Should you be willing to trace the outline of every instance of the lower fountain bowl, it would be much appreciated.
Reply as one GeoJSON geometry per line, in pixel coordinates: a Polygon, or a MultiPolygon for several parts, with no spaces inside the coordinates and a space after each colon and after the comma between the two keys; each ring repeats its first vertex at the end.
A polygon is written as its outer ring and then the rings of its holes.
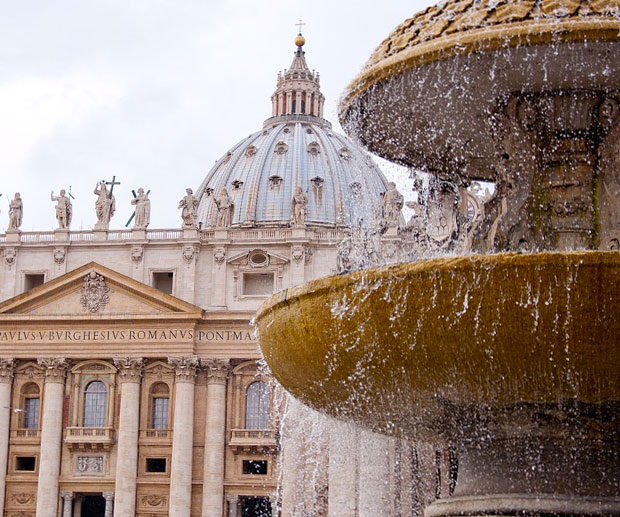
{"type": "Polygon", "coordinates": [[[307,404],[339,418],[352,420],[375,430],[400,435],[419,436],[423,431],[440,432],[473,408],[502,408],[520,406],[554,408],[572,404],[599,407],[615,407],[620,398],[620,252],[585,251],[518,254],[473,255],[416,261],[317,280],[279,292],[262,305],[256,318],[262,351],[275,377],[287,390],[307,404]]]}

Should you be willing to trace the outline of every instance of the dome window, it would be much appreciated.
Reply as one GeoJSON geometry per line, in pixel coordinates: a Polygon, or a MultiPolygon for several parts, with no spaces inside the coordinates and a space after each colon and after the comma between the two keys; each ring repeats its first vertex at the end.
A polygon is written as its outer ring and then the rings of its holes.
{"type": "Polygon", "coordinates": [[[281,141],[277,143],[274,152],[279,155],[283,155],[287,153],[288,149],[288,148],[287,144],[281,141]]]}
{"type": "Polygon", "coordinates": [[[311,142],[307,147],[307,151],[310,155],[314,156],[318,156],[320,153],[320,147],[318,143],[316,142],[311,142]]]}
{"type": "Polygon", "coordinates": [[[275,175],[274,175],[270,177],[269,178],[269,185],[271,189],[279,188],[283,180],[283,178],[279,176],[275,175]]]}
{"type": "Polygon", "coordinates": [[[350,150],[348,148],[344,147],[340,149],[339,154],[339,155],[343,160],[348,161],[350,160],[351,156],[350,150]]]}
{"type": "Polygon", "coordinates": [[[211,197],[211,196],[213,193],[214,190],[215,189],[207,187],[205,192],[207,197],[211,197]]]}
{"type": "Polygon", "coordinates": [[[322,188],[324,183],[324,179],[318,176],[316,177],[315,177],[310,180],[313,187],[316,188],[322,188]]]}
{"type": "Polygon", "coordinates": [[[256,154],[257,150],[257,149],[255,146],[251,145],[245,149],[245,156],[249,158],[254,156],[256,154]]]}
{"type": "Polygon", "coordinates": [[[232,190],[235,191],[240,190],[243,184],[243,182],[237,179],[238,180],[233,181],[232,184],[232,190]]]}
{"type": "Polygon", "coordinates": [[[228,152],[225,157],[224,156],[223,163],[224,163],[228,162],[232,156],[232,152],[228,152]]]}
{"type": "Polygon", "coordinates": [[[361,195],[362,189],[362,185],[358,182],[354,182],[350,184],[350,188],[352,193],[354,197],[358,197],[361,195]]]}
{"type": "Polygon", "coordinates": [[[307,130],[306,128],[306,133],[309,134],[313,134],[313,133],[312,129],[308,128],[307,130]]]}

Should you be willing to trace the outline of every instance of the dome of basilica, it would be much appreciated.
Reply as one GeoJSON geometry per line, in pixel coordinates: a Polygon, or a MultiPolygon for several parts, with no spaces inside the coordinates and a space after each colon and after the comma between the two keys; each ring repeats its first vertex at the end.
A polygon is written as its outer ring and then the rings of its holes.
{"type": "Polygon", "coordinates": [[[320,91],[319,74],[308,69],[302,47],[305,40],[299,35],[295,40],[297,47],[292,64],[283,74],[278,74],[277,90],[272,96],[272,117],[266,120],[262,129],[242,140],[217,161],[200,186],[196,194],[199,200],[198,221],[202,229],[218,226],[219,199],[226,196],[233,204],[230,224],[234,227],[274,226],[287,226],[294,222],[294,208],[296,194],[305,193],[305,207],[304,224],[311,226],[341,226],[366,225],[381,217],[382,199],[388,182],[369,155],[348,138],[332,131],[330,123],[322,117],[324,98],[320,91]]]}

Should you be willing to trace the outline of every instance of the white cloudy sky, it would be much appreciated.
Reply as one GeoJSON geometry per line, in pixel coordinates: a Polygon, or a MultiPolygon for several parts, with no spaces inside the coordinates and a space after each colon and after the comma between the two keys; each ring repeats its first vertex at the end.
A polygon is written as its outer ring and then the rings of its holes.
{"type": "Polygon", "coordinates": [[[25,203],[23,231],[50,230],[57,225],[49,192],[71,187],[75,197],[72,229],[91,229],[95,222],[93,189],[98,180],[116,175],[122,184],[115,188],[118,209],[110,227],[122,228],[131,214],[130,190],[142,186],[152,189],[151,228],[177,227],[181,224],[177,206],[186,186],[197,187],[214,162],[238,141],[257,130],[271,113],[270,100],[278,70],[288,67],[294,51],[295,21],[303,17],[308,65],[320,72],[326,101],[325,116],[340,130],[336,118],[338,97],[374,49],[398,23],[433,2],[426,0],[348,0],[344,1],[242,0],[37,0],[20,1],[0,0],[0,194],[0,231],[7,226],[7,199],[19,190],[25,203]]]}

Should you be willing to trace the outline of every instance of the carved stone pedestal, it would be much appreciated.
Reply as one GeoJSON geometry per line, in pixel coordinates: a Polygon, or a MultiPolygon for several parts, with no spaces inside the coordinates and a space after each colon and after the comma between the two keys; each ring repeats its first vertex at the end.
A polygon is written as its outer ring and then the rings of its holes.
{"type": "Polygon", "coordinates": [[[461,427],[453,425],[448,442],[452,444],[454,455],[451,472],[452,496],[435,502],[426,509],[425,517],[476,515],[620,515],[620,421],[618,404],[591,405],[568,402],[564,405],[546,406],[529,404],[493,409],[475,409],[470,412],[456,412],[461,427]]]}

